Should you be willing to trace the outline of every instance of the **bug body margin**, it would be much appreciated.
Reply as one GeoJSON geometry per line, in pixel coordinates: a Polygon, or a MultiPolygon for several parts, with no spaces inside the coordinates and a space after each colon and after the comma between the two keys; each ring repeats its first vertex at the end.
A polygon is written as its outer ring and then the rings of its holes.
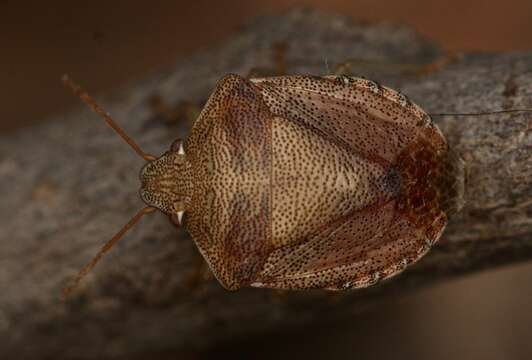
{"type": "MultiPolygon", "coordinates": [[[[334,290],[365,287],[396,274],[425,254],[441,235],[450,215],[463,205],[463,162],[448,146],[441,132],[424,111],[399,92],[367,80],[343,76],[286,76],[245,80],[237,75],[226,75],[218,84],[193,127],[184,147],[185,156],[192,170],[179,180],[191,192],[180,210],[187,213],[187,228],[219,281],[226,289],[235,290],[246,285],[289,289],[322,288],[334,290]],[[339,169],[345,174],[336,189],[331,174],[316,174],[328,166],[332,173],[339,169]],[[321,181],[291,186],[290,181],[314,175],[321,181]],[[304,152],[296,161],[289,156],[304,152]]],[[[173,194],[179,194],[182,186],[177,186],[173,194]]]]}

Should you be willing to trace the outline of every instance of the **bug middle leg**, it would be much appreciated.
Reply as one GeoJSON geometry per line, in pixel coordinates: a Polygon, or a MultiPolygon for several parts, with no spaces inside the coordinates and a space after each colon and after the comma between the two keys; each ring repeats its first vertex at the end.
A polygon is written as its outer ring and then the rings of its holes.
{"type": "Polygon", "coordinates": [[[214,277],[203,257],[197,254],[194,259],[191,273],[187,277],[184,284],[189,290],[193,291],[197,291],[201,292],[204,288],[205,284],[214,278],[214,277]]]}
{"type": "Polygon", "coordinates": [[[287,75],[288,73],[286,58],[286,55],[288,47],[287,43],[283,42],[279,42],[271,45],[271,61],[274,67],[254,67],[250,69],[246,77],[247,79],[254,78],[263,77],[278,76],[287,75]]]}
{"type": "Polygon", "coordinates": [[[447,66],[461,59],[462,55],[459,53],[447,53],[427,63],[390,62],[370,60],[357,58],[349,59],[336,65],[333,70],[332,75],[337,75],[354,76],[353,69],[357,69],[361,73],[373,72],[381,74],[396,74],[415,76],[425,76],[441,70],[447,66]]]}

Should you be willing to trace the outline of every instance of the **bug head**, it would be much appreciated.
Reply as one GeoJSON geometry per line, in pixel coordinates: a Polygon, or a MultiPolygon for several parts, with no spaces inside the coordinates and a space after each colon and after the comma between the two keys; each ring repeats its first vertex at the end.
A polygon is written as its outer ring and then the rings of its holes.
{"type": "Polygon", "coordinates": [[[106,123],[142,158],[147,162],[140,173],[141,185],[140,196],[148,205],[136,213],[100,250],[79,272],[70,285],[63,290],[64,299],[77,287],[80,282],[109,250],[145,215],[153,212],[158,209],[171,215],[171,219],[175,215],[180,224],[188,194],[192,193],[188,187],[190,183],[188,173],[190,167],[187,162],[181,142],[175,142],[169,151],[158,158],[143,151],[110,116],[107,112],[102,109],[91,96],[65,74],[61,80],[68,88],[94,111],[101,116],[106,123]],[[172,186],[171,181],[177,182],[172,186]]]}
{"type": "Polygon", "coordinates": [[[172,145],[171,149],[160,157],[145,164],[141,170],[139,175],[141,186],[139,193],[142,200],[148,205],[156,208],[168,214],[175,214],[184,211],[190,195],[191,188],[189,178],[191,167],[186,157],[182,142],[179,140],[172,145]]]}

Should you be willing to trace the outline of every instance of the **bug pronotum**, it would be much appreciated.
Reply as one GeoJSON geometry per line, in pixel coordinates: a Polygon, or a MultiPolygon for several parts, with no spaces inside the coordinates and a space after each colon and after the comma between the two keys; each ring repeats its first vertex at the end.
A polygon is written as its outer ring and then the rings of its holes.
{"type": "Polygon", "coordinates": [[[463,206],[465,181],[464,162],[449,147],[443,135],[427,113],[398,92],[368,80],[344,76],[288,76],[248,79],[228,74],[219,82],[195,123],[186,142],[176,141],[167,152],[158,157],[147,154],[78,86],[65,76],[63,82],[107,122],[146,162],[140,173],[140,197],[146,204],[100,251],[80,272],[64,293],[69,293],[100,259],[143,215],[158,210],[166,213],[175,224],[181,224],[186,213],[185,226],[219,282],[227,289],[236,290],[243,286],[289,289],[321,288],[335,290],[366,287],[397,274],[424,255],[440,237],[450,217],[463,206]]]}

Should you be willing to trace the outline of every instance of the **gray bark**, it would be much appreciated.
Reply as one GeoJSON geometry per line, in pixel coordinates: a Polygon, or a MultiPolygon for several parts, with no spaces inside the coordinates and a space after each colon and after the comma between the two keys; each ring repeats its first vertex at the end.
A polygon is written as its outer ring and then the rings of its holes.
{"type": "MultiPolygon", "coordinates": [[[[190,238],[161,215],[146,216],[96,268],[70,300],[63,304],[58,295],[67,281],[142,205],[136,194],[138,171],[143,163],[90,110],[81,108],[46,122],[0,138],[0,187],[3,191],[0,206],[0,358],[96,357],[131,356],[142,353],[202,348],[250,334],[260,335],[269,331],[349,318],[384,299],[391,299],[413,289],[467,273],[532,258],[532,114],[520,113],[474,117],[439,117],[434,119],[455,149],[466,159],[469,173],[466,208],[452,220],[438,245],[423,259],[400,276],[372,288],[333,295],[320,291],[292,292],[279,296],[268,290],[245,289],[235,293],[226,292],[212,279],[191,290],[187,284],[199,256],[190,238]]],[[[229,71],[245,75],[254,67],[272,67],[271,44],[286,42],[288,72],[322,75],[346,59],[362,59],[372,63],[353,68],[355,75],[363,75],[400,90],[429,112],[471,112],[532,107],[532,53],[492,54],[469,54],[429,75],[415,76],[394,64],[424,64],[440,57],[438,48],[409,29],[385,24],[357,25],[344,18],[298,11],[257,20],[221,45],[178,61],[172,69],[150,75],[99,101],[146,151],[157,154],[165,151],[176,137],[186,137],[186,124],[167,126],[155,121],[146,99],[157,93],[170,103],[186,100],[200,103],[208,97],[218,79],[229,71]]],[[[90,90],[90,79],[78,79],[90,90]]]]}

